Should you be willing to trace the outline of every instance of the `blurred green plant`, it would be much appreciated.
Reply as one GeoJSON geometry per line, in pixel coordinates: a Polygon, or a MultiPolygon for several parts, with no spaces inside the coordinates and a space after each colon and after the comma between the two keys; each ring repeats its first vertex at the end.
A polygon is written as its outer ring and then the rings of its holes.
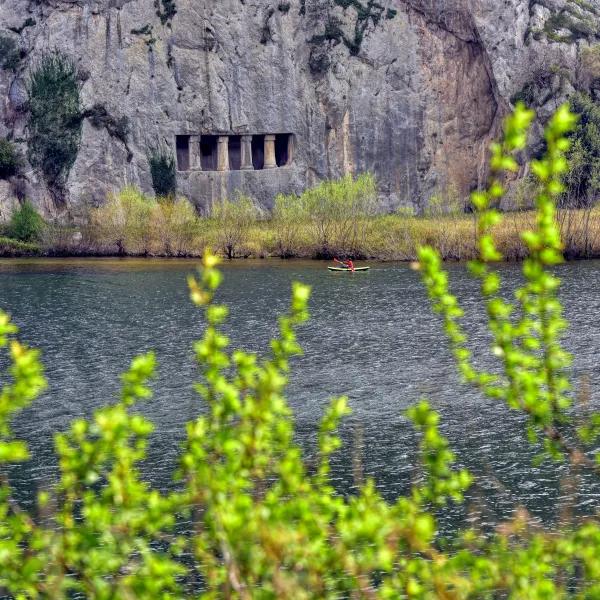
{"type": "MultiPolygon", "coordinates": [[[[12,497],[7,466],[28,459],[27,445],[13,436],[10,421],[47,387],[38,353],[21,345],[8,315],[0,312],[0,348],[8,350],[9,369],[0,396],[0,593],[17,598],[123,598],[338,599],[597,598],[600,593],[600,524],[595,516],[565,529],[533,527],[523,510],[487,536],[470,529],[443,543],[436,520],[450,502],[460,502],[472,479],[470,473],[456,468],[454,456],[439,429],[439,417],[424,400],[406,412],[420,436],[420,471],[407,494],[390,503],[382,498],[371,480],[347,497],[336,492],[329,475],[331,455],[342,446],[336,429],[349,410],[346,397],[336,398],[327,407],[318,432],[318,457],[309,469],[295,440],[293,420],[285,395],[291,359],[301,353],[296,331],[308,318],[309,287],[295,282],[289,311],[279,319],[279,332],[266,352],[257,354],[231,348],[225,329],[229,310],[215,300],[222,280],[216,256],[206,252],[200,273],[188,279],[192,302],[203,311],[205,327],[193,350],[202,376],[195,388],[207,407],[198,418],[188,424],[174,491],[163,493],[153,490],[140,479],[138,466],[144,458],[152,426],[137,410],[137,403],[152,396],[149,385],[155,371],[155,357],[151,353],[136,358],[123,376],[120,401],[96,412],[92,419],[76,419],[68,432],[55,437],[61,477],[56,490],[39,494],[38,510],[29,515],[12,497]],[[191,533],[180,535],[182,522],[191,533]]],[[[551,269],[561,261],[560,242],[554,218],[554,200],[562,192],[568,134],[576,120],[565,106],[552,118],[546,133],[547,155],[531,166],[542,187],[536,201],[537,225],[523,237],[530,254],[523,267],[525,281],[512,305],[500,295],[500,278],[491,265],[501,258],[490,231],[501,215],[491,207],[503,193],[502,171],[517,169],[512,154],[524,147],[532,113],[519,106],[506,123],[504,142],[492,146],[492,181],[487,189],[472,195],[476,210],[479,258],[469,265],[486,302],[494,356],[500,359],[500,373],[488,373],[474,366],[461,323],[462,311],[450,290],[438,253],[423,247],[419,266],[436,311],[441,313],[458,366],[466,381],[527,415],[532,443],[541,443],[542,458],[569,461],[574,467],[596,470],[600,415],[592,415],[581,428],[573,427],[566,372],[570,359],[559,343],[565,325],[557,296],[558,280],[551,269]]]]}
{"type": "Polygon", "coordinates": [[[560,346],[560,336],[566,326],[557,292],[561,280],[548,269],[562,262],[562,245],[555,215],[555,200],[564,191],[563,178],[568,166],[565,154],[571,144],[565,135],[572,131],[577,120],[566,105],[557,111],[547,127],[545,137],[547,152],[543,158],[532,163],[531,168],[539,183],[539,192],[536,200],[537,220],[535,229],[522,234],[529,254],[523,264],[524,285],[515,292],[516,303],[511,303],[502,298],[500,275],[489,265],[502,259],[491,232],[493,227],[502,219],[502,214],[491,206],[506,192],[500,178],[503,172],[515,172],[518,166],[512,154],[525,147],[528,128],[535,114],[518,104],[514,113],[506,122],[504,142],[492,145],[491,167],[493,176],[488,189],[473,193],[472,200],[475,208],[479,257],[469,263],[470,272],[481,281],[481,293],[486,303],[489,329],[493,337],[493,355],[500,361],[501,375],[479,370],[473,365],[466,335],[460,323],[463,313],[455,296],[449,292],[447,273],[442,269],[440,256],[430,246],[420,249],[420,262],[425,282],[436,311],[443,315],[445,328],[461,373],[466,381],[475,385],[491,398],[504,400],[511,408],[523,411],[528,416],[530,440],[536,442],[541,435],[544,445],[544,455],[556,458],[566,455],[583,459],[565,432],[570,405],[569,386],[565,373],[571,358],[560,346]]]}

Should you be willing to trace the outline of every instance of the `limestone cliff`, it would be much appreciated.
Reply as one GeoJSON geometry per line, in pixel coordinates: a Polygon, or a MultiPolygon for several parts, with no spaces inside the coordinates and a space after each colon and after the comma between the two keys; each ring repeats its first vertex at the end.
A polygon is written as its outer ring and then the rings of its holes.
{"type": "Polygon", "coordinates": [[[211,168],[178,171],[178,189],[203,209],[216,199],[240,189],[268,205],[277,192],[299,190],[323,178],[369,170],[376,174],[384,207],[423,206],[432,194],[452,190],[464,194],[483,179],[486,150],[511,102],[522,97],[539,108],[542,119],[577,86],[594,90],[599,77],[581,74],[581,53],[599,39],[600,0],[5,0],[0,0],[0,36],[14,40],[20,53],[10,67],[0,70],[0,135],[16,141],[26,157],[29,140],[27,81],[32,68],[43,54],[57,50],[75,59],[79,76],[83,123],[79,149],[60,199],[37,170],[27,163],[19,176],[0,182],[0,195],[7,203],[12,196],[29,197],[48,215],[82,217],[87,206],[101,204],[107,192],[131,183],[152,192],[147,151],[159,143],[176,151],[176,136],[293,134],[293,155],[289,164],[272,169],[219,171],[211,168]]]}

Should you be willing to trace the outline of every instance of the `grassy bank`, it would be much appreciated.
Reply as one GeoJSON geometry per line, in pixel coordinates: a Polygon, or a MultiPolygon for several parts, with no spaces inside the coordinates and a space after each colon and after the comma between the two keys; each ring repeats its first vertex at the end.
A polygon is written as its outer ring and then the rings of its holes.
{"type": "MultiPolygon", "coordinates": [[[[166,235],[164,229],[136,231],[118,238],[106,236],[91,226],[78,229],[53,227],[48,229],[38,245],[15,242],[12,246],[0,243],[0,251],[5,255],[16,255],[22,247],[25,254],[33,254],[36,248],[44,255],[141,256],[165,256],[198,257],[208,246],[227,258],[263,258],[270,257],[326,259],[335,256],[344,256],[385,261],[411,261],[417,259],[417,248],[426,244],[435,247],[445,260],[468,260],[474,257],[475,247],[473,215],[459,215],[428,217],[415,217],[393,214],[362,218],[355,223],[362,234],[353,239],[340,235],[324,240],[315,235],[314,225],[307,220],[294,223],[293,231],[286,233],[278,221],[271,218],[250,222],[232,231],[215,219],[200,218],[177,234],[173,232],[166,235]]],[[[567,257],[572,259],[600,257],[600,207],[592,210],[567,210],[558,212],[558,221],[567,257]]],[[[505,213],[502,222],[494,228],[495,238],[506,260],[520,260],[526,255],[526,249],[520,233],[532,227],[536,215],[530,211],[505,213]]]]}
{"type": "MultiPolygon", "coordinates": [[[[357,228],[363,232],[354,239],[342,236],[334,237],[327,244],[317,241],[313,225],[309,222],[298,223],[294,230],[294,239],[283,247],[280,242],[281,230],[277,221],[271,220],[258,223],[249,228],[245,239],[240,245],[239,255],[258,256],[288,256],[308,258],[325,258],[342,255],[386,261],[416,261],[418,248],[424,245],[430,245],[439,251],[444,260],[468,260],[475,257],[475,232],[473,215],[465,214],[417,217],[393,214],[365,218],[358,221],[357,228]]],[[[565,254],[568,258],[587,258],[600,257],[600,207],[592,210],[566,210],[558,212],[558,223],[564,244],[565,254]]],[[[534,227],[535,211],[505,212],[502,222],[494,228],[494,235],[499,248],[507,260],[520,260],[526,256],[526,247],[521,238],[521,233],[534,227]]],[[[205,245],[219,249],[220,233],[213,223],[206,231],[205,245]]]]}
{"type": "MultiPolygon", "coordinates": [[[[298,196],[278,196],[273,211],[262,211],[247,197],[219,203],[208,216],[199,216],[191,204],[183,198],[154,200],[133,189],[127,189],[109,198],[106,204],[90,212],[87,225],[78,228],[39,223],[28,204],[18,213],[0,241],[0,254],[8,256],[37,254],[55,256],[162,256],[197,257],[208,247],[228,258],[264,258],[268,257],[328,259],[337,256],[386,261],[414,261],[420,246],[429,245],[437,249],[445,260],[468,260],[475,256],[474,215],[456,211],[448,213],[438,209],[423,216],[415,216],[404,212],[382,215],[377,213],[375,182],[369,174],[354,179],[348,177],[336,182],[326,182],[298,196]]],[[[600,257],[600,207],[558,210],[556,217],[567,258],[585,258],[600,257]]],[[[502,221],[494,227],[494,236],[506,260],[521,260],[527,252],[520,233],[534,227],[535,215],[534,211],[505,212],[502,221]]]]}

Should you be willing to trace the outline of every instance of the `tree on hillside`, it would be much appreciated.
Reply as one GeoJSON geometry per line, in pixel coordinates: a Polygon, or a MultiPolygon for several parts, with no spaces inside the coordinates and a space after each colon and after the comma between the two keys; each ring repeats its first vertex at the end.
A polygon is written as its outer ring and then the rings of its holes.
{"type": "Polygon", "coordinates": [[[600,106],[587,94],[579,93],[572,97],[571,104],[573,112],[579,116],[579,121],[571,136],[572,145],[567,155],[569,167],[564,180],[566,187],[562,200],[563,205],[569,207],[582,207],[592,205],[600,193],[600,106]]]}

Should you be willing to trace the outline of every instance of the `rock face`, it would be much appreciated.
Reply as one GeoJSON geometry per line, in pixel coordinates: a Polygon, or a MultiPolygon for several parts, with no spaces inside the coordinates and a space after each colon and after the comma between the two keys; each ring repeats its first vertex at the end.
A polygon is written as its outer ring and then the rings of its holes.
{"type": "MultiPolygon", "coordinates": [[[[278,192],[297,192],[325,178],[367,171],[376,173],[383,207],[411,206],[420,211],[432,195],[462,196],[485,178],[485,153],[512,101],[524,95],[545,117],[580,84],[578,71],[582,52],[598,38],[600,0],[377,0],[27,0],[0,0],[0,35],[15,41],[21,54],[16,65],[0,70],[0,134],[16,141],[27,155],[27,76],[46,52],[59,51],[75,59],[81,82],[82,125],[81,144],[61,201],[49,190],[40,172],[28,164],[13,182],[16,196],[31,198],[48,217],[85,219],[86,208],[102,203],[109,192],[131,184],[153,193],[148,157],[152,148],[167,147],[184,159],[177,175],[178,189],[204,211],[217,199],[242,190],[268,207],[278,192]],[[185,155],[186,136],[234,136],[293,133],[291,162],[273,169],[248,170],[184,169],[200,150],[192,137],[191,157],[185,155]]],[[[593,87],[596,78],[588,76],[585,85],[593,87]]],[[[238,138],[229,137],[230,153],[238,138]]]]}

